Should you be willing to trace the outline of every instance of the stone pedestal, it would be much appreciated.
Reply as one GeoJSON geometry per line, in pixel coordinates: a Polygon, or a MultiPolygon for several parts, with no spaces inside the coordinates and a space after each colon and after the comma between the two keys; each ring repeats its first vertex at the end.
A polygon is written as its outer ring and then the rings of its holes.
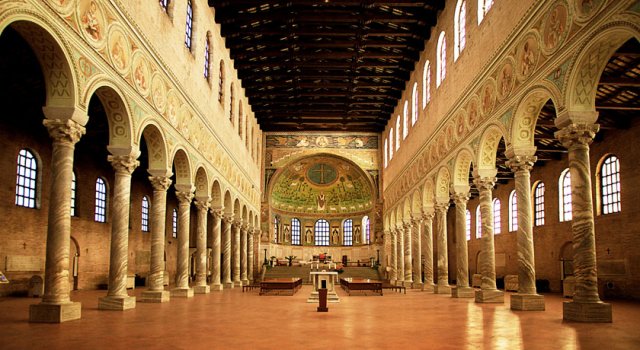
{"type": "Polygon", "coordinates": [[[475,296],[475,289],[474,289],[470,287],[454,287],[452,288],[451,289],[451,296],[454,298],[474,298],[475,296]]]}
{"type": "Polygon", "coordinates": [[[335,285],[337,281],[338,275],[337,271],[314,271],[310,273],[310,275],[314,289],[307,300],[308,303],[319,303],[319,290],[325,288],[326,288],[327,292],[327,301],[331,303],[336,303],[340,302],[340,300],[336,293],[335,289],[335,285]],[[325,284],[323,287],[323,280],[325,284]]]}
{"type": "Polygon", "coordinates": [[[423,283],[421,282],[413,282],[413,283],[411,287],[412,289],[416,289],[423,290],[423,283]]]}
{"type": "Polygon", "coordinates": [[[69,302],[67,303],[45,304],[43,303],[30,305],[29,314],[29,321],[37,323],[60,323],[68,321],[80,319],[81,317],[81,302],[69,302]]]}
{"type": "Polygon", "coordinates": [[[545,309],[544,297],[542,295],[534,294],[521,294],[512,294],[510,298],[511,308],[512,310],[527,311],[544,311],[545,309]]]}
{"type": "Polygon", "coordinates": [[[194,296],[194,290],[191,288],[176,288],[172,290],[171,291],[171,296],[174,297],[179,297],[190,298],[194,296]]]}
{"type": "Polygon", "coordinates": [[[423,291],[427,292],[432,293],[434,292],[435,286],[433,283],[425,283],[424,285],[423,283],[422,291],[423,291]]]}
{"type": "Polygon", "coordinates": [[[113,310],[122,311],[135,308],[136,302],[136,297],[126,296],[122,297],[116,296],[107,296],[105,297],[99,298],[99,302],[98,307],[101,310],[113,310]]]}
{"type": "Polygon", "coordinates": [[[572,301],[563,303],[563,319],[569,321],[584,322],[612,323],[612,309],[610,304],[601,302],[589,303],[583,303],[572,301]]]}
{"type": "Polygon", "coordinates": [[[162,290],[163,291],[155,291],[147,290],[142,293],[141,297],[140,302],[146,302],[159,303],[168,302],[170,299],[170,293],[171,292],[162,290]]]}
{"type": "Polygon", "coordinates": [[[233,289],[234,287],[234,283],[232,282],[225,282],[223,286],[224,289],[233,289]]]}
{"type": "Polygon", "coordinates": [[[437,294],[450,294],[451,292],[451,286],[447,285],[435,285],[434,289],[434,293],[437,294]]]}
{"type": "Polygon", "coordinates": [[[206,285],[202,286],[194,286],[193,289],[194,294],[206,294],[210,293],[211,289],[209,285],[206,285]]]}
{"type": "Polygon", "coordinates": [[[222,291],[224,288],[222,284],[218,283],[213,283],[215,284],[210,285],[210,290],[213,291],[222,291]]]}
{"type": "Polygon", "coordinates": [[[496,289],[495,290],[487,289],[480,290],[475,290],[475,303],[504,303],[504,292],[496,289]]]}

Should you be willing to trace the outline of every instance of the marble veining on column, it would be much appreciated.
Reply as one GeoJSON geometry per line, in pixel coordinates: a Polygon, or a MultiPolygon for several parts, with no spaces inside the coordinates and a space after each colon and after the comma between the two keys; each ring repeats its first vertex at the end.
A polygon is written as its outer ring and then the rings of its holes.
{"type": "Polygon", "coordinates": [[[70,190],[72,178],[75,145],[85,132],[85,128],[72,120],[55,120],[45,119],[43,123],[53,141],[51,164],[51,187],[48,217],[46,251],[44,295],[40,304],[30,305],[29,322],[59,323],[81,318],[81,304],[77,302],[71,302],[69,292],[69,255],[71,224],[70,210],[71,194],[70,190]]]}
{"type": "Polygon", "coordinates": [[[240,226],[240,270],[241,268],[240,276],[242,285],[248,285],[248,279],[247,274],[248,270],[247,263],[247,259],[248,253],[247,255],[248,244],[247,246],[248,239],[247,234],[248,226],[246,223],[240,226]]]}
{"type": "Polygon", "coordinates": [[[189,287],[189,247],[190,211],[191,203],[194,197],[192,187],[186,191],[176,191],[176,196],[179,202],[178,209],[178,244],[176,278],[176,284],[175,288],[171,290],[171,295],[175,297],[193,297],[193,289],[189,287]]]}
{"type": "Polygon", "coordinates": [[[240,243],[241,229],[242,221],[239,219],[233,223],[232,228],[232,252],[231,256],[232,260],[232,278],[234,286],[241,287],[242,283],[240,273],[240,254],[241,250],[240,243]]]}
{"type": "Polygon", "coordinates": [[[420,213],[420,217],[412,219],[413,228],[412,233],[412,245],[413,255],[412,253],[413,261],[412,265],[413,269],[413,283],[412,288],[422,290],[423,286],[422,279],[422,259],[421,254],[422,248],[421,239],[422,218],[420,213]]]}
{"type": "Polygon", "coordinates": [[[396,234],[392,229],[391,231],[387,231],[391,239],[390,260],[391,266],[390,277],[390,282],[395,285],[397,282],[397,241],[396,234]]]}
{"type": "Polygon", "coordinates": [[[111,203],[111,215],[112,219],[110,253],[109,278],[107,297],[99,298],[98,308],[104,310],[125,310],[135,308],[135,297],[129,296],[126,289],[128,270],[129,215],[130,211],[131,175],[139,163],[136,159],[140,152],[135,152],[135,155],[109,155],[108,159],[115,171],[115,178],[113,190],[113,195],[111,203]]]}
{"type": "Polygon", "coordinates": [[[233,214],[229,214],[224,216],[223,220],[224,226],[223,241],[223,267],[222,271],[223,275],[223,284],[225,288],[232,288],[234,287],[233,283],[231,279],[231,235],[233,219],[233,214]]]}
{"type": "Polygon", "coordinates": [[[254,280],[254,263],[255,265],[254,256],[254,236],[256,229],[250,228],[247,232],[247,248],[248,246],[247,255],[247,272],[249,283],[252,283],[254,280]]]}
{"type": "Polygon", "coordinates": [[[223,214],[222,209],[215,209],[211,208],[211,212],[213,216],[213,225],[212,229],[213,233],[212,254],[211,268],[212,270],[212,280],[210,286],[212,290],[222,290],[223,288],[221,277],[221,240],[222,232],[221,227],[223,214]]]}
{"type": "Polygon", "coordinates": [[[211,201],[210,197],[205,197],[201,198],[196,198],[195,205],[197,209],[197,238],[196,247],[197,249],[196,254],[197,258],[196,271],[196,278],[195,285],[193,289],[195,294],[206,294],[210,292],[210,288],[207,284],[206,278],[207,276],[207,248],[206,244],[207,230],[207,217],[211,201]]]}
{"type": "Polygon", "coordinates": [[[413,272],[412,261],[412,226],[409,219],[409,221],[403,225],[404,231],[404,286],[410,288],[411,288],[413,281],[412,276],[413,272]]]}
{"type": "Polygon", "coordinates": [[[434,289],[435,294],[449,294],[451,291],[448,279],[448,257],[447,234],[447,223],[446,219],[449,203],[435,203],[436,223],[437,259],[437,270],[438,274],[437,279],[437,283],[434,289]]]}
{"type": "Polygon", "coordinates": [[[402,228],[398,227],[396,230],[396,235],[398,244],[397,245],[397,285],[404,285],[404,275],[405,277],[404,268],[404,233],[402,228]]]}
{"type": "Polygon", "coordinates": [[[451,195],[452,199],[455,204],[455,226],[456,248],[456,286],[451,291],[452,297],[465,298],[474,298],[474,290],[469,287],[468,262],[468,256],[466,219],[467,205],[469,194],[468,193],[456,193],[451,195]]]}
{"type": "Polygon", "coordinates": [[[422,255],[424,255],[424,263],[423,267],[424,273],[424,280],[423,291],[434,292],[434,279],[433,256],[433,225],[434,211],[423,213],[423,224],[424,222],[422,240],[422,255]]]}
{"type": "Polygon", "coordinates": [[[612,322],[612,312],[611,305],[600,301],[597,285],[597,270],[594,220],[593,213],[592,190],[590,167],[589,146],[600,127],[596,124],[572,124],[556,132],[556,136],[569,151],[568,155],[571,180],[572,208],[572,228],[573,238],[575,289],[573,301],[565,303],[563,309],[563,317],[567,320],[585,322],[612,322]]]}

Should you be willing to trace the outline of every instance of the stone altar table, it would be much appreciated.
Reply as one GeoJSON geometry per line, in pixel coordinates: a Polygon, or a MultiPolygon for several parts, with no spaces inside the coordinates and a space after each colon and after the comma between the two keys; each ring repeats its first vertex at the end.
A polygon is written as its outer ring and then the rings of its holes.
{"type": "Polygon", "coordinates": [[[315,303],[319,302],[319,291],[322,287],[323,281],[327,290],[327,301],[332,303],[336,303],[340,302],[340,300],[336,293],[335,289],[335,285],[337,281],[338,272],[334,271],[313,271],[309,273],[312,280],[314,289],[311,293],[310,297],[307,300],[308,303],[315,303]]]}

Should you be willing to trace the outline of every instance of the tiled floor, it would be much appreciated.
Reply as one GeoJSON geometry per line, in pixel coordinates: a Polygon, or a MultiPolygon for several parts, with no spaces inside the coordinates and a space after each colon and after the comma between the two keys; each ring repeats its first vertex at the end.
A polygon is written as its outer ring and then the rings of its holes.
{"type": "MultiPolygon", "coordinates": [[[[0,349],[276,349],[555,349],[640,349],[640,302],[613,302],[613,324],[583,324],[562,322],[562,298],[558,295],[546,295],[546,312],[512,312],[506,295],[504,305],[481,305],[469,300],[408,290],[406,295],[385,290],[385,296],[348,296],[341,290],[337,291],[342,301],[338,304],[330,304],[328,313],[316,313],[317,304],[305,303],[312,287],[304,286],[295,296],[259,296],[257,290],[243,293],[238,288],[187,299],[174,298],[166,304],[138,303],[135,309],[124,312],[97,310],[98,297],[106,295],[105,291],[74,292],[71,299],[83,302],[82,319],[62,324],[32,324],[28,322],[28,305],[39,300],[23,298],[0,298],[0,349]]],[[[133,294],[138,295],[143,289],[137,289],[133,294]]]]}

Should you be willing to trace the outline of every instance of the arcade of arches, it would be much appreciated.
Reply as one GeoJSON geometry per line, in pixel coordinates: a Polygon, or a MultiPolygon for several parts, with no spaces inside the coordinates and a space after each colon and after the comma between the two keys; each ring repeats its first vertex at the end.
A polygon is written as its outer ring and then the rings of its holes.
{"type": "Polygon", "coordinates": [[[80,318],[82,305],[74,300],[72,291],[107,289],[98,302],[98,309],[129,310],[141,302],[163,303],[200,294],[235,293],[238,287],[260,281],[266,258],[294,256],[302,264],[321,252],[350,261],[371,261],[382,279],[421,294],[447,294],[454,298],[472,298],[476,304],[499,303],[520,311],[545,311],[546,293],[563,293],[568,296],[557,319],[588,322],[612,322],[615,312],[608,300],[640,300],[640,213],[634,202],[640,199],[639,151],[634,145],[639,140],[640,4],[634,0],[482,1],[447,1],[407,80],[401,96],[378,132],[346,130],[273,131],[261,129],[258,111],[254,112],[239,75],[207,1],[27,0],[0,2],[1,137],[0,270],[4,276],[0,288],[2,298],[33,293],[43,298],[28,309],[31,322],[61,322],[80,318]],[[40,296],[34,285],[44,286],[40,296]]]}

